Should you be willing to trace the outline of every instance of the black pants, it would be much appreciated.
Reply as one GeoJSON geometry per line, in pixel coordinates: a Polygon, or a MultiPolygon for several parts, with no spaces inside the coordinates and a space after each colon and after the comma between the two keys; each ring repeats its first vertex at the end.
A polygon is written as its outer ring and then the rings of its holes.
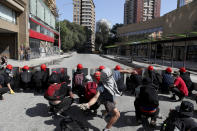
{"type": "Polygon", "coordinates": [[[62,100],[61,101],[59,104],[55,105],[54,105],[50,103],[49,102],[50,105],[53,109],[54,113],[62,112],[69,109],[73,101],[72,98],[68,97],[67,97],[62,100]]]}
{"type": "Polygon", "coordinates": [[[173,94],[174,95],[176,95],[180,98],[178,99],[182,99],[185,95],[177,88],[172,88],[171,90],[173,94]]]}
{"type": "Polygon", "coordinates": [[[85,94],[85,87],[83,86],[74,86],[72,91],[78,95],[79,97],[83,97],[85,94]]]}
{"type": "Polygon", "coordinates": [[[138,99],[137,98],[134,102],[136,117],[136,119],[141,119],[141,116],[144,115],[148,117],[151,117],[151,119],[156,121],[158,115],[160,110],[157,106],[156,111],[157,112],[151,113],[142,112],[140,108],[141,108],[141,105],[138,99]]]}
{"type": "Polygon", "coordinates": [[[7,87],[2,87],[4,88],[0,88],[0,96],[1,96],[9,91],[9,88],[7,87]]]}

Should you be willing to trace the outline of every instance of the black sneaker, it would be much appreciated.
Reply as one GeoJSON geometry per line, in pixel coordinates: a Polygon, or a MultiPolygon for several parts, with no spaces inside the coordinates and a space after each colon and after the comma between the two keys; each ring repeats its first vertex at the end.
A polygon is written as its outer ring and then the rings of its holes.
{"type": "Polygon", "coordinates": [[[4,99],[2,95],[0,95],[0,100],[4,100],[4,99]]]}
{"type": "Polygon", "coordinates": [[[51,115],[55,114],[54,113],[54,107],[50,106],[48,110],[48,114],[51,115]]]}
{"type": "Polygon", "coordinates": [[[179,102],[177,101],[182,101],[184,98],[185,97],[181,97],[176,101],[179,102]]]}
{"type": "Polygon", "coordinates": [[[138,125],[142,124],[142,120],[140,119],[138,119],[137,122],[137,124],[140,124],[138,125]]]}
{"type": "Polygon", "coordinates": [[[173,96],[169,98],[173,101],[176,101],[176,97],[174,96],[173,96]]]}
{"type": "Polygon", "coordinates": [[[107,128],[103,129],[103,131],[110,131],[110,129],[105,129],[107,128]]]}
{"type": "Polygon", "coordinates": [[[156,121],[155,120],[151,120],[150,125],[152,127],[156,127],[156,121]]]}

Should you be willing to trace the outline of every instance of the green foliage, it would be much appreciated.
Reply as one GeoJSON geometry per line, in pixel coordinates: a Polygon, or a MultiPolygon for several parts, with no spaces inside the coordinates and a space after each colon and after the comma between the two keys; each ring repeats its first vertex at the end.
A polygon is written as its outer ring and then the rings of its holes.
{"type": "Polygon", "coordinates": [[[111,32],[112,34],[117,35],[117,28],[122,27],[124,25],[122,24],[117,23],[112,27],[111,32]]]}
{"type": "Polygon", "coordinates": [[[106,46],[108,46],[114,44],[114,43],[122,41],[122,39],[120,39],[117,35],[117,31],[118,27],[122,27],[124,25],[122,24],[118,24],[118,23],[113,26],[111,30],[109,29],[108,29],[107,25],[103,24],[104,23],[99,23],[99,27],[97,32],[96,33],[96,50],[99,50],[102,45],[102,49],[103,48],[106,46]]]}
{"type": "Polygon", "coordinates": [[[106,24],[102,23],[97,23],[99,24],[98,27],[98,31],[96,33],[96,49],[100,50],[99,49],[99,47],[102,46],[102,47],[107,45],[109,39],[110,31],[110,30],[106,24]]]}
{"type": "MultiPolygon", "coordinates": [[[[77,50],[82,47],[83,47],[83,45],[87,42],[88,34],[89,34],[88,30],[84,27],[74,23],[72,23],[66,20],[62,20],[64,21],[60,21],[60,28],[61,42],[61,48],[63,51],[67,51],[73,49],[77,49],[77,50]]],[[[56,24],[56,30],[60,31],[59,30],[59,22],[57,23],[56,24]]]]}

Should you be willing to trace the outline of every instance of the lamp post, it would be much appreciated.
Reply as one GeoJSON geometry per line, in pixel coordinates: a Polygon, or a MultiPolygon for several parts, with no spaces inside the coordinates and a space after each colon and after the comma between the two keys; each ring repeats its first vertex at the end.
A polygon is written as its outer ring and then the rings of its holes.
{"type": "MultiPolygon", "coordinates": [[[[60,17],[59,19],[59,49],[61,52],[61,39],[60,36],[61,38],[60,27],[60,17]]],[[[59,15],[61,15],[60,13],[59,15]]]]}

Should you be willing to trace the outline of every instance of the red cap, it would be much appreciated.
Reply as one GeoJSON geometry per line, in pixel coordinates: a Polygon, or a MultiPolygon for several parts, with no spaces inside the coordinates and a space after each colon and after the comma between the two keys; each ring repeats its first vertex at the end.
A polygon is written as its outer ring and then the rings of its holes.
{"type": "Polygon", "coordinates": [[[120,65],[116,65],[115,70],[120,70],[121,69],[120,65]]]}
{"type": "Polygon", "coordinates": [[[23,69],[28,70],[29,70],[29,68],[26,64],[23,68],[23,69]]]}
{"type": "Polygon", "coordinates": [[[13,66],[9,64],[6,66],[7,69],[12,70],[13,68],[13,66]]]}
{"type": "Polygon", "coordinates": [[[169,73],[172,73],[172,69],[169,67],[167,69],[166,67],[166,71],[169,73]]]}
{"type": "Polygon", "coordinates": [[[149,70],[153,71],[154,70],[153,66],[149,66],[148,69],[149,70]]]}
{"type": "Polygon", "coordinates": [[[77,69],[83,69],[83,68],[82,64],[78,64],[77,67],[77,69]]]}
{"type": "Polygon", "coordinates": [[[179,72],[186,72],[186,69],[183,67],[182,66],[179,70],[179,72]]]}
{"type": "Polygon", "coordinates": [[[99,66],[99,70],[102,70],[106,68],[103,66],[99,66]]]}
{"type": "Polygon", "coordinates": [[[47,68],[45,64],[42,64],[40,68],[42,68],[40,69],[46,71],[46,67],[47,68]]]}

